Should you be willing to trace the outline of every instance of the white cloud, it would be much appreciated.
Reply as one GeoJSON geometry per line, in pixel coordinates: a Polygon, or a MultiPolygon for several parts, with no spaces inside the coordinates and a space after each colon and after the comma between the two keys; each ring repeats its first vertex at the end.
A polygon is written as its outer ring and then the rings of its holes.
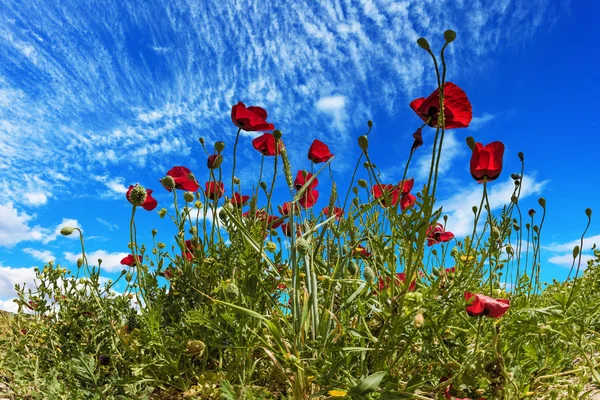
{"type": "Polygon", "coordinates": [[[24,194],[25,201],[27,205],[37,206],[41,205],[46,204],[47,200],[47,196],[42,192],[29,192],[24,194]]]}
{"type": "MultiPolygon", "coordinates": [[[[50,242],[55,240],[56,238],[61,236],[64,237],[61,233],[62,228],[66,227],[79,228],[83,234],[83,229],[77,220],[64,218],[56,227],[51,233],[46,234],[42,240],[42,243],[46,244],[50,242]]],[[[66,237],[72,240],[79,240],[79,233],[76,231],[70,235],[66,237]]]]}
{"type": "Polygon", "coordinates": [[[55,257],[51,251],[47,250],[41,250],[30,248],[24,248],[23,251],[24,252],[41,261],[45,263],[55,260],[55,257]]]}
{"type": "Polygon", "coordinates": [[[26,268],[16,268],[0,265],[0,299],[11,299],[16,297],[16,293],[14,289],[16,284],[22,285],[24,283],[26,284],[26,288],[30,288],[35,289],[34,278],[35,280],[35,274],[34,267],[26,268]]]}
{"type": "MultiPolygon", "coordinates": [[[[581,238],[577,238],[565,243],[555,243],[548,245],[542,246],[543,249],[554,252],[563,252],[572,251],[575,246],[581,246],[581,238]]],[[[600,247],[600,235],[593,235],[595,236],[585,237],[583,243],[583,247],[580,249],[583,251],[589,250],[595,244],[600,247]]]]}
{"type": "Polygon", "coordinates": [[[10,202],[6,204],[0,204],[0,246],[11,247],[22,241],[41,241],[44,237],[44,229],[38,226],[30,227],[29,222],[36,217],[35,216],[31,216],[24,212],[19,213],[17,209],[10,202]]]}
{"type": "Polygon", "coordinates": [[[118,229],[120,227],[116,224],[114,224],[103,219],[98,217],[97,219],[96,217],[97,222],[98,222],[106,227],[109,231],[113,231],[118,229]]]}
{"type": "MultiPolygon", "coordinates": [[[[464,189],[459,191],[451,197],[445,200],[439,201],[438,205],[443,206],[443,213],[448,215],[447,229],[452,232],[458,237],[463,237],[472,233],[474,220],[473,206],[479,206],[483,192],[483,185],[471,184],[464,189]]],[[[510,203],[511,197],[515,187],[514,182],[510,177],[503,181],[496,181],[488,184],[488,196],[491,209],[496,210],[510,203]]],[[[536,181],[535,177],[526,175],[522,178],[520,199],[535,195],[541,194],[542,190],[548,181],[536,181]]],[[[486,215],[484,210],[480,218],[480,222],[485,221],[486,215]]]]}
{"type": "MultiPolygon", "coordinates": [[[[570,254],[556,255],[548,258],[548,262],[557,265],[570,268],[573,263],[573,257],[572,253],[568,253],[570,254]]],[[[591,255],[583,254],[581,256],[581,267],[584,271],[587,267],[587,261],[595,258],[591,255]]],[[[575,268],[577,267],[579,258],[578,256],[575,260],[575,268]]]]}
{"type": "Polygon", "coordinates": [[[163,114],[160,112],[155,110],[155,111],[144,113],[139,114],[137,118],[141,121],[146,123],[150,123],[155,122],[163,118],[163,114]]]}
{"type": "Polygon", "coordinates": [[[496,115],[485,112],[481,116],[477,116],[473,117],[471,122],[469,126],[469,130],[476,131],[480,129],[486,125],[491,121],[496,118],[496,115]]]}
{"type": "MultiPolygon", "coordinates": [[[[108,252],[104,250],[98,250],[91,252],[86,252],[86,257],[90,266],[98,266],[98,259],[102,259],[101,271],[112,272],[121,271],[122,269],[127,267],[120,264],[120,261],[130,253],[118,252],[108,252]]],[[[66,260],[76,263],[79,258],[81,258],[81,253],[77,253],[65,252],[63,255],[66,260]]]]}
{"type": "Polygon", "coordinates": [[[18,311],[18,304],[13,301],[12,299],[4,300],[0,299],[0,310],[1,310],[13,313],[17,313],[18,311]]]}
{"type": "MultiPolygon", "coordinates": [[[[438,171],[439,177],[452,169],[454,160],[460,156],[466,153],[467,145],[463,142],[458,140],[454,130],[450,130],[445,132],[444,140],[442,146],[442,151],[438,171]]],[[[416,161],[416,169],[415,178],[421,181],[425,181],[428,179],[431,166],[433,143],[416,150],[421,154],[416,161]]],[[[426,136],[425,140],[433,141],[434,136],[430,133],[426,136]]],[[[433,130],[427,130],[431,132],[433,130]]]]}
{"type": "Polygon", "coordinates": [[[343,130],[347,117],[345,109],[347,98],[341,95],[335,95],[333,96],[323,97],[318,100],[315,104],[316,109],[324,113],[329,115],[332,119],[332,123],[335,128],[339,130],[343,130]]]}

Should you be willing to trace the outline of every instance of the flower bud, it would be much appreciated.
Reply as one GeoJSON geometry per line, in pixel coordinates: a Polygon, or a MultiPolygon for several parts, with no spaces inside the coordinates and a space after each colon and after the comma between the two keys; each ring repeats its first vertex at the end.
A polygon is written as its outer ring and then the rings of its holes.
{"type": "Polygon", "coordinates": [[[161,184],[166,188],[171,190],[175,188],[175,182],[173,178],[173,177],[166,175],[168,176],[166,176],[160,180],[161,184]]]}
{"type": "Polygon", "coordinates": [[[592,213],[592,209],[590,208],[586,208],[585,213],[588,218],[591,218],[592,213]]]}
{"type": "Polygon", "coordinates": [[[368,120],[367,123],[368,127],[371,128],[372,128],[373,124],[374,123],[370,120],[368,120]]]}
{"type": "Polygon", "coordinates": [[[476,143],[475,139],[472,137],[470,136],[466,138],[466,142],[469,147],[472,151],[474,151],[476,143]]]}
{"type": "Polygon", "coordinates": [[[74,232],[75,228],[71,227],[63,227],[60,232],[62,235],[67,236],[71,235],[74,232]]]}
{"type": "Polygon", "coordinates": [[[362,179],[359,179],[357,182],[359,187],[360,186],[362,188],[367,188],[367,184],[366,180],[362,179]]]}
{"type": "Polygon", "coordinates": [[[192,226],[189,230],[188,232],[192,235],[197,235],[197,231],[198,231],[196,227],[197,226],[192,226]]]}
{"type": "Polygon", "coordinates": [[[296,242],[296,248],[299,253],[303,255],[305,255],[310,251],[311,247],[311,245],[309,241],[305,239],[301,238],[299,238],[296,242]]]}
{"type": "Polygon", "coordinates": [[[214,169],[218,168],[221,164],[222,160],[222,156],[218,154],[213,154],[208,157],[207,162],[207,167],[210,169],[214,169]]]}
{"type": "Polygon", "coordinates": [[[240,184],[240,180],[239,178],[234,176],[233,178],[233,182],[235,185],[239,185],[240,184]]]}
{"type": "Polygon", "coordinates": [[[519,161],[524,161],[524,156],[523,152],[519,152],[518,155],[519,159],[521,160],[519,161]]]}
{"type": "Polygon", "coordinates": [[[375,273],[371,267],[369,266],[368,266],[364,268],[363,274],[364,278],[368,283],[372,283],[374,281],[375,277],[375,273]]]}
{"type": "Polygon", "coordinates": [[[528,212],[528,214],[531,218],[532,217],[535,215],[536,211],[534,209],[530,209],[528,212]]]}
{"type": "Polygon", "coordinates": [[[78,258],[76,264],[78,268],[82,267],[84,263],[84,260],[82,258],[78,258]]]}
{"type": "Polygon", "coordinates": [[[185,192],[183,195],[184,198],[186,202],[190,202],[194,201],[194,194],[191,192],[185,192]]]}
{"type": "Polygon", "coordinates": [[[125,279],[128,283],[129,282],[132,280],[132,275],[131,273],[127,273],[125,277],[125,279]]]}
{"type": "Polygon", "coordinates": [[[273,133],[273,137],[278,140],[281,139],[282,136],[282,132],[279,130],[274,130],[273,133]]]}
{"type": "Polygon", "coordinates": [[[350,260],[349,264],[347,269],[349,274],[353,276],[358,272],[358,267],[357,263],[353,260],[350,260]]]}
{"type": "Polygon", "coordinates": [[[430,46],[427,40],[426,39],[421,37],[417,40],[417,44],[423,49],[427,51],[430,51],[430,46]]]}
{"type": "Polygon", "coordinates": [[[260,187],[264,190],[266,191],[267,190],[267,186],[266,182],[262,181],[260,183],[260,187]]]}
{"type": "Polygon", "coordinates": [[[476,214],[478,209],[477,206],[473,206],[472,209],[473,213],[476,214]]]}
{"type": "Polygon", "coordinates": [[[359,206],[359,202],[358,198],[354,198],[353,197],[352,202],[355,207],[358,207],[359,206]]]}
{"type": "Polygon", "coordinates": [[[224,149],[225,147],[225,143],[222,141],[217,141],[214,146],[216,151],[219,153],[221,153],[224,149]]]}
{"type": "Polygon", "coordinates": [[[456,37],[456,33],[452,30],[446,30],[444,33],[444,38],[446,42],[446,43],[450,43],[454,41],[456,37]]]}
{"type": "Polygon", "coordinates": [[[197,201],[194,203],[194,207],[197,209],[201,209],[203,205],[201,201],[197,201]]]}
{"type": "Polygon", "coordinates": [[[203,138],[201,136],[199,139],[200,144],[204,147],[205,143],[203,138]]]}
{"type": "Polygon", "coordinates": [[[158,213],[160,218],[164,218],[165,214],[166,216],[167,210],[166,208],[162,208],[162,209],[158,211],[158,213]]]}
{"type": "Polygon", "coordinates": [[[153,237],[155,237],[157,233],[157,230],[155,229],[154,228],[151,232],[153,237]]]}
{"type": "Polygon", "coordinates": [[[369,145],[367,136],[365,135],[363,135],[358,138],[358,142],[359,146],[363,151],[367,151],[368,149],[368,145],[369,145]]]}
{"type": "Polygon", "coordinates": [[[539,205],[543,208],[545,209],[546,205],[546,201],[544,197],[540,197],[538,200],[539,205]]]}
{"type": "Polygon", "coordinates": [[[425,320],[424,322],[424,317],[422,313],[417,313],[414,318],[414,319],[413,323],[415,328],[419,328],[423,327],[425,320]]]}
{"type": "Polygon", "coordinates": [[[268,241],[265,247],[267,251],[271,252],[275,252],[277,248],[277,246],[274,242],[270,241],[268,241]]]}
{"type": "Polygon", "coordinates": [[[357,187],[353,187],[352,190],[352,192],[355,194],[353,195],[358,195],[359,193],[359,191],[357,187]]]}
{"type": "Polygon", "coordinates": [[[138,184],[136,184],[131,191],[129,195],[129,201],[135,206],[141,206],[147,198],[147,194],[146,189],[142,186],[138,184]]]}
{"type": "Polygon", "coordinates": [[[206,344],[199,340],[189,340],[187,343],[186,348],[186,352],[188,355],[200,357],[204,352],[206,348],[206,344]]]}
{"type": "Polygon", "coordinates": [[[229,283],[225,288],[225,292],[224,290],[225,295],[228,299],[235,300],[239,295],[239,289],[235,283],[229,283]]]}
{"type": "Polygon", "coordinates": [[[575,260],[579,254],[580,249],[578,245],[576,245],[573,249],[573,257],[575,260]]]}

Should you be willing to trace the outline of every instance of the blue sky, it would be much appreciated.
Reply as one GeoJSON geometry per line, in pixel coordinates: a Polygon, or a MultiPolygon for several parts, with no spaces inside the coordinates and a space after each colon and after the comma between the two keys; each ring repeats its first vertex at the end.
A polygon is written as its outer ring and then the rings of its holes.
{"type": "MultiPolygon", "coordinates": [[[[359,154],[355,138],[364,131],[368,118],[375,122],[370,151],[386,182],[400,181],[414,131],[421,122],[407,105],[414,98],[430,94],[436,82],[429,58],[414,42],[422,35],[436,48],[442,46],[442,31],[451,27],[459,35],[448,52],[449,79],[465,89],[473,105],[474,119],[470,128],[450,131],[445,146],[438,199],[449,219],[447,226],[459,236],[469,232],[472,205],[479,202],[481,188],[469,177],[466,135],[484,143],[500,140],[507,144],[503,175],[490,187],[494,209],[509,201],[512,190],[511,173],[519,170],[517,152],[524,151],[527,162],[521,206],[525,211],[544,195],[549,210],[542,236],[542,280],[567,277],[571,251],[587,221],[583,210],[596,205],[598,190],[592,175],[596,168],[595,156],[600,145],[595,116],[600,105],[600,67],[592,39],[600,35],[594,16],[600,12],[597,2],[539,1],[430,1],[348,0],[309,2],[209,1],[106,1],[101,5],[77,1],[49,1],[27,2],[3,0],[0,9],[0,308],[13,309],[14,283],[31,282],[34,268],[51,259],[71,268],[78,256],[78,241],[57,234],[63,225],[80,226],[84,231],[89,259],[102,258],[107,279],[122,270],[119,261],[127,251],[129,206],[123,195],[128,185],[138,182],[154,190],[160,208],[169,206],[172,197],[157,182],[173,165],[187,165],[203,183],[206,179],[205,158],[197,139],[202,135],[207,143],[224,140],[226,169],[236,130],[229,118],[231,106],[239,100],[266,108],[270,122],[283,131],[294,169],[310,168],[305,154],[314,137],[326,142],[337,156],[332,166],[335,180],[343,188],[359,154]]],[[[251,134],[241,136],[237,176],[249,185],[257,180],[260,157],[250,146],[251,134]]],[[[139,212],[138,231],[143,242],[149,243],[151,228],[159,229],[159,239],[169,242],[175,228],[153,213],[139,212]]],[[[428,129],[409,174],[422,186],[433,133],[428,129]]],[[[598,225],[592,222],[585,248],[600,240],[598,225]]],[[[328,195],[323,195],[316,208],[325,207],[328,195]]],[[[286,200],[283,185],[277,199],[286,200]]],[[[321,187],[328,187],[328,177],[323,177],[321,187]]]]}

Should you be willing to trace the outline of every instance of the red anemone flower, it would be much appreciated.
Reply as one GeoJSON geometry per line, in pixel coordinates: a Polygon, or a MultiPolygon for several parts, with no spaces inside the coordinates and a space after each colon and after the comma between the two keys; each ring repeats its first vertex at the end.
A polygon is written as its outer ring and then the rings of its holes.
{"type": "Polygon", "coordinates": [[[132,266],[136,265],[136,263],[135,259],[137,258],[139,264],[140,263],[141,265],[142,261],[142,257],[141,255],[137,255],[137,257],[135,257],[131,254],[129,254],[129,255],[122,259],[120,262],[121,265],[126,265],[131,267],[132,266]]]}
{"type": "MultiPolygon", "coordinates": [[[[443,89],[444,97],[444,120],[446,129],[463,128],[469,126],[472,118],[472,107],[464,91],[452,82],[446,82],[443,89]]],[[[419,98],[412,101],[409,105],[425,123],[430,119],[428,126],[435,127],[438,125],[439,110],[440,105],[439,90],[437,89],[426,98],[419,98]]]]}
{"type": "Polygon", "coordinates": [[[437,225],[429,227],[426,234],[427,238],[427,245],[430,246],[443,242],[447,242],[454,238],[454,233],[445,231],[444,227],[441,223],[437,223],[437,225]]]}
{"type": "Polygon", "coordinates": [[[362,257],[367,258],[371,257],[371,253],[363,246],[359,244],[353,249],[352,255],[354,256],[358,256],[362,257]]]}
{"type": "MultiPolygon", "coordinates": [[[[299,170],[296,177],[294,182],[294,186],[296,190],[300,190],[305,183],[309,181],[313,174],[304,170],[299,170]]],[[[315,177],[310,184],[307,189],[307,190],[314,189],[318,184],[318,179],[315,177]]]]}
{"type": "Polygon", "coordinates": [[[245,131],[269,131],[274,129],[274,125],[270,123],[266,122],[267,117],[267,113],[263,108],[255,106],[246,107],[243,102],[238,102],[236,105],[232,106],[231,116],[233,124],[245,131]]]}
{"type": "MultiPolygon", "coordinates": [[[[272,134],[268,133],[264,133],[264,134],[252,140],[252,146],[264,156],[276,156],[276,145],[275,147],[276,139],[272,134]]],[[[279,154],[282,150],[282,142],[278,142],[280,143],[279,148],[279,154]]]]}
{"type": "MultiPolygon", "coordinates": [[[[150,211],[154,210],[157,206],[157,200],[152,197],[152,195],[153,191],[150,189],[146,189],[146,198],[142,204],[141,203],[141,207],[148,211],[150,211]]],[[[133,190],[136,185],[130,185],[126,193],[126,197],[129,202],[131,203],[130,195],[132,190],[133,190]]]]}
{"type": "Polygon", "coordinates": [[[384,185],[376,185],[372,187],[372,195],[377,199],[379,199],[384,207],[394,206],[400,201],[401,210],[403,211],[407,208],[411,207],[416,201],[416,197],[410,193],[414,185],[414,179],[408,179],[402,185],[402,189],[397,185],[386,184],[384,185]],[[385,197],[388,197],[389,205],[385,197]]]}
{"type": "Polygon", "coordinates": [[[485,180],[490,181],[497,179],[501,175],[503,160],[503,155],[505,147],[503,143],[498,141],[496,141],[484,146],[480,143],[476,143],[473,151],[470,163],[470,171],[473,178],[480,183],[485,180]]]}
{"type": "Polygon", "coordinates": [[[205,192],[207,197],[212,200],[216,200],[220,198],[221,198],[224,193],[224,184],[221,182],[210,181],[205,183],[205,192]]]}
{"type": "MultiPolygon", "coordinates": [[[[169,170],[166,175],[172,177],[175,183],[175,188],[187,191],[195,192],[199,189],[199,185],[193,176],[188,168],[181,166],[177,166],[169,170]]],[[[165,187],[170,193],[171,188],[165,187]]]]}
{"type": "Polygon", "coordinates": [[[222,159],[222,156],[217,154],[211,154],[207,159],[207,167],[210,169],[215,169],[219,167],[221,163],[222,159]]]}
{"type": "MultiPolygon", "coordinates": [[[[335,215],[335,219],[338,220],[343,217],[344,213],[344,211],[343,209],[338,207],[334,207],[332,215],[335,215]]],[[[323,208],[322,212],[327,218],[329,215],[329,208],[328,206],[324,208],[323,208]]]]}
{"type": "Polygon", "coordinates": [[[295,215],[297,215],[300,213],[300,209],[298,205],[296,203],[286,202],[282,205],[279,205],[278,208],[279,212],[284,216],[289,215],[293,209],[295,215]]]}
{"type": "Polygon", "coordinates": [[[469,316],[486,316],[494,318],[500,318],[507,312],[510,307],[510,299],[496,299],[480,294],[476,294],[468,292],[465,292],[465,300],[470,304],[466,306],[466,310],[469,316]]]}
{"type": "Polygon", "coordinates": [[[241,193],[235,192],[231,199],[231,204],[237,207],[241,207],[245,205],[250,198],[250,196],[244,195],[239,194],[241,193]]]}
{"type": "Polygon", "coordinates": [[[316,203],[319,197],[319,192],[316,190],[307,189],[304,193],[302,197],[298,200],[299,205],[304,208],[309,208],[313,207],[316,203]]]}
{"type": "Polygon", "coordinates": [[[330,151],[327,145],[320,141],[315,139],[311,145],[309,149],[308,155],[308,159],[315,163],[319,163],[326,162],[334,156],[330,151]]]}

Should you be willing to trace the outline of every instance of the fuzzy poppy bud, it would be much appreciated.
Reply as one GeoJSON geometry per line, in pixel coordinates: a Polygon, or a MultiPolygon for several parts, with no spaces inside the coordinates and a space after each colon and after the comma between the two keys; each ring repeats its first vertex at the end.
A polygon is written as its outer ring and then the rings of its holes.
{"type": "Polygon", "coordinates": [[[241,184],[240,183],[240,179],[239,178],[234,176],[233,179],[233,183],[237,185],[241,184]]]}
{"type": "Polygon", "coordinates": [[[201,137],[199,139],[200,144],[203,146],[205,145],[204,139],[201,137]]]}
{"type": "Polygon", "coordinates": [[[166,176],[160,180],[161,184],[166,188],[171,190],[175,188],[175,182],[174,178],[168,175],[166,176]]]}
{"type": "Polygon", "coordinates": [[[157,230],[155,229],[154,228],[151,232],[153,237],[155,237],[157,233],[157,230]]]}
{"type": "Polygon", "coordinates": [[[214,146],[216,151],[219,153],[223,151],[225,147],[225,143],[222,141],[217,141],[214,146]]]}
{"type": "Polygon", "coordinates": [[[208,157],[207,162],[207,167],[210,169],[215,169],[219,167],[220,167],[222,160],[222,156],[218,154],[213,154],[208,157]]]}
{"type": "Polygon", "coordinates": [[[367,184],[366,180],[362,179],[359,179],[357,182],[359,187],[360,186],[362,188],[367,188],[367,184]]]}
{"type": "Polygon", "coordinates": [[[125,279],[128,283],[129,282],[132,280],[132,275],[131,273],[127,273],[125,277],[125,279]]]}
{"type": "Polygon", "coordinates": [[[187,343],[186,348],[186,352],[188,355],[200,357],[203,354],[206,348],[206,344],[199,340],[189,340],[187,343]]]}
{"type": "Polygon", "coordinates": [[[423,327],[425,320],[424,322],[424,317],[422,313],[417,313],[414,318],[414,319],[413,323],[415,328],[419,328],[423,327]]]}
{"type": "Polygon", "coordinates": [[[363,151],[367,151],[368,149],[369,144],[368,139],[366,135],[363,135],[358,138],[358,142],[359,146],[363,151]]]}
{"type": "Polygon", "coordinates": [[[370,120],[368,120],[367,123],[368,127],[371,128],[372,128],[373,124],[374,123],[370,120]]]}
{"type": "Polygon", "coordinates": [[[590,208],[586,208],[585,213],[588,218],[591,218],[592,213],[592,209],[590,208]]]}
{"type": "Polygon", "coordinates": [[[201,201],[197,201],[194,203],[194,207],[197,209],[201,209],[203,205],[201,201]]]}
{"type": "Polygon", "coordinates": [[[540,197],[538,200],[539,205],[543,208],[547,207],[546,206],[546,201],[544,197],[540,197]]]}
{"type": "Polygon", "coordinates": [[[372,283],[374,281],[375,277],[375,273],[371,267],[368,266],[364,268],[363,274],[364,278],[368,283],[372,283]]]}
{"type": "Polygon", "coordinates": [[[506,248],[506,250],[507,254],[511,255],[514,254],[514,250],[513,250],[512,246],[508,245],[506,248]]]}
{"type": "Polygon", "coordinates": [[[191,192],[185,192],[183,195],[184,198],[186,202],[190,202],[194,201],[194,194],[191,192]]]}
{"type": "Polygon", "coordinates": [[[518,156],[520,160],[520,161],[524,161],[524,156],[523,152],[518,152],[518,156]]]}
{"type": "Polygon", "coordinates": [[[359,192],[357,187],[353,187],[352,190],[355,195],[358,195],[359,192]]]}
{"type": "Polygon", "coordinates": [[[515,204],[517,204],[518,200],[517,196],[513,195],[512,197],[511,195],[511,202],[515,204]]]}
{"type": "Polygon", "coordinates": [[[311,245],[309,241],[305,239],[301,238],[299,238],[296,242],[296,248],[300,254],[305,255],[310,251],[311,247],[311,245]]]}
{"type": "Polygon", "coordinates": [[[260,182],[260,187],[264,190],[266,191],[267,189],[267,184],[263,181],[260,182]]]}
{"type": "Polygon", "coordinates": [[[454,41],[456,38],[456,32],[455,32],[452,30],[446,30],[444,33],[444,38],[446,42],[446,43],[450,43],[454,41]]]}
{"type": "Polygon", "coordinates": [[[358,267],[357,263],[353,260],[350,260],[349,264],[348,265],[348,273],[353,276],[358,272],[358,267]]]}
{"type": "Polygon", "coordinates": [[[232,300],[236,300],[239,295],[239,289],[235,283],[229,283],[225,288],[224,292],[227,298],[232,300]]]}
{"type": "Polygon", "coordinates": [[[430,46],[428,42],[425,38],[422,37],[417,40],[417,44],[423,49],[427,51],[430,51],[430,46]]]}
{"type": "Polygon", "coordinates": [[[452,257],[456,257],[458,254],[458,249],[454,248],[452,248],[452,251],[451,249],[450,254],[452,257]]]}
{"type": "Polygon", "coordinates": [[[528,214],[531,218],[532,217],[535,215],[536,211],[534,209],[530,209],[528,212],[528,214]]]}
{"type": "Polygon", "coordinates": [[[579,254],[580,249],[578,245],[576,245],[573,249],[573,257],[575,260],[579,254]]]}
{"type": "Polygon", "coordinates": [[[476,214],[478,209],[477,206],[473,206],[472,209],[473,213],[476,214]]]}
{"type": "Polygon", "coordinates": [[[466,138],[466,142],[470,149],[473,151],[475,147],[476,143],[475,139],[472,137],[470,136],[466,138]]]}
{"type": "Polygon", "coordinates": [[[276,251],[277,247],[277,246],[274,242],[270,241],[268,241],[265,246],[266,250],[270,252],[272,252],[276,251]]]}
{"type": "Polygon", "coordinates": [[[78,268],[82,267],[84,263],[84,260],[82,258],[78,258],[76,264],[78,268]]]}
{"type": "Polygon", "coordinates": [[[67,236],[71,235],[74,232],[75,228],[71,227],[63,227],[60,232],[62,235],[67,236]]]}
{"type": "Polygon", "coordinates": [[[272,132],[274,138],[278,140],[281,139],[282,135],[282,132],[279,130],[274,130],[273,133],[272,132]]]}
{"type": "Polygon", "coordinates": [[[353,205],[357,207],[359,206],[359,202],[358,198],[353,198],[352,201],[353,205]]]}
{"type": "Polygon", "coordinates": [[[158,213],[160,218],[164,218],[165,214],[166,216],[167,210],[166,208],[162,208],[162,209],[158,211],[158,213]]]}

